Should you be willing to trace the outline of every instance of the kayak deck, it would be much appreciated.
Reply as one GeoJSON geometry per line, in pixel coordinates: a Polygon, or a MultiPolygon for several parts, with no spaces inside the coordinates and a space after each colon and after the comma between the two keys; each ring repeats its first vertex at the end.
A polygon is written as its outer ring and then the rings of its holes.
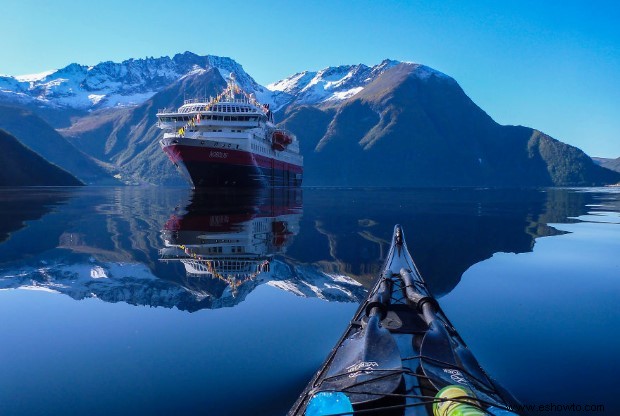
{"type": "Polygon", "coordinates": [[[294,405],[288,415],[361,414],[404,415],[445,415],[459,408],[463,414],[476,414],[514,415],[516,400],[487,376],[429,292],[407,248],[402,228],[398,224],[394,230],[391,247],[380,276],[367,298],[360,306],[340,340],[294,405]]]}

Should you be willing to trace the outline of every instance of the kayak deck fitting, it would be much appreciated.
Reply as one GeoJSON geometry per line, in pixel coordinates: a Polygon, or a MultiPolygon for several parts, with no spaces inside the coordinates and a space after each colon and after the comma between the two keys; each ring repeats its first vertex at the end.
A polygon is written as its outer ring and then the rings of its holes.
{"type": "Polygon", "coordinates": [[[472,415],[515,415],[518,402],[485,373],[428,290],[407,249],[402,228],[396,224],[390,250],[378,281],[358,310],[341,339],[295,403],[288,415],[348,415],[352,414],[397,415],[472,415]]]}

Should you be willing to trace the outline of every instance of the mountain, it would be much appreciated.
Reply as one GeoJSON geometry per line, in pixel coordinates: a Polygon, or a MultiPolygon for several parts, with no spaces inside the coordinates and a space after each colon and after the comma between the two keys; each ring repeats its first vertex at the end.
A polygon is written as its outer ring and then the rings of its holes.
{"type": "Polygon", "coordinates": [[[386,69],[353,96],[336,102],[328,99],[313,105],[292,106],[277,115],[283,118],[282,125],[296,133],[302,145],[306,173],[305,184],[317,186],[337,185],[348,186],[554,186],[574,185],[585,186],[617,182],[620,176],[597,165],[579,149],[560,142],[534,129],[520,126],[501,126],[470,100],[455,80],[433,69],[418,64],[400,63],[386,69]]]}
{"type": "Polygon", "coordinates": [[[31,110],[20,108],[0,105],[0,127],[17,138],[21,143],[48,161],[60,167],[87,184],[119,184],[101,163],[81,152],[72,145],[52,127],[31,110]]]}
{"type": "Polygon", "coordinates": [[[187,97],[215,95],[223,88],[226,78],[233,71],[241,87],[271,107],[281,125],[297,134],[305,161],[305,185],[316,186],[585,186],[619,182],[620,175],[598,166],[583,152],[532,128],[499,125],[469,98],[453,78],[424,65],[386,60],[374,66],[348,65],[300,72],[263,88],[232,59],[186,52],[172,57],[132,59],[118,63],[106,62],[91,67],[75,64],[39,75],[0,78],[0,100],[23,103],[49,122],[76,147],[116,173],[127,183],[187,185],[157,145],[162,133],[156,126],[157,109],[179,107],[187,97]]]}
{"type": "Polygon", "coordinates": [[[620,157],[615,159],[608,158],[592,157],[593,161],[599,165],[611,170],[618,172],[620,172],[620,157]]]}
{"type": "Polygon", "coordinates": [[[311,105],[326,102],[336,103],[346,99],[360,92],[367,85],[388,69],[396,66],[400,62],[386,59],[378,65],[371,67],[362,64],[354,65],[347,65],[326,68],[319,71],[304,71],[268,85],[268,89],[274,92],[272,96],[272,103],[274,103],[274,112],[292,105],[298,106],[307,104],[311,105]]]}
{"type": "Polygon", "coordinates": [[[2,151],[0,154],[0,186],[74,186],[83,185],[83,183],[69,173],[56,166],[51,164],[34,152],[23,145],[13,136],[3,130],[0,130],[0,142],[2,145],[2,151]]]}
{"type": "Polygon", "coordinates": [[[92,110],[102,108],[134,106],[141,104],[166,87],[192,72],[207,68],[217,68],[224,78],[234,71],[240,86],[247,90],[254,92],[259,96],[268,92],[245,73],[240,65],[230,58],[209,55],[199,56],[190,52],[186,52],[172,57],[133,59],[126,60],[120,63],[103,62],[93,66],[89,66],[73,63],[63,68],[38,74],[18,76],[0,76],[0,100],[5,102],[34,103],[40,106],[85,110],[92,110]]]}

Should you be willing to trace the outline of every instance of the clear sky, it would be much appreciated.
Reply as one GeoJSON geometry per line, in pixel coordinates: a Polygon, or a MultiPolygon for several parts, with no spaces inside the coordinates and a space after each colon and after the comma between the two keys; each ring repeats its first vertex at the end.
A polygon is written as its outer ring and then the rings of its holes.
{"type": "Polygon", "coordinates": [[[393,1],[342,1],[174,0],[108,0],[100,2],[60,0],[0,0],[0,73],[11,75],[30,74],[63,67],[72,62],[89,65],[108,60],[119,62],[129,58],[169,56],[188,50],[195,53],[228,56],[242,64],[247,72],[264,85],[303,70],[317,70],[328,66],[362,63],[372,65],[388,58],[425,64],[454,77],[474,102],[501,124],[518,124],[536,128],[562,141],[579,147],[591,156],[620,157],[620,1],[591,0],[393,1]]]}

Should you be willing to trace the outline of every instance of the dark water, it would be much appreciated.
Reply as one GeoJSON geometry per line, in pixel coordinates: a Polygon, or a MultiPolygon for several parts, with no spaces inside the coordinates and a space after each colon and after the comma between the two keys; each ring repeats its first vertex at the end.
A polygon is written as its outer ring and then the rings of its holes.
{"type": "Polygon", "coordinates": [[[402,224],[415,261],[441,305],[486,370],[526,405],[605,405],[606,414],[618,414],[620,323],[620,192],[609,189],[579,190],[316,190],[235,195],[193,193],[187,190],[126,188],[32,189],[0,189],[0,415],[149,414],[284,415],[339,337],[380,268],[395,223],[402,224]]]}

